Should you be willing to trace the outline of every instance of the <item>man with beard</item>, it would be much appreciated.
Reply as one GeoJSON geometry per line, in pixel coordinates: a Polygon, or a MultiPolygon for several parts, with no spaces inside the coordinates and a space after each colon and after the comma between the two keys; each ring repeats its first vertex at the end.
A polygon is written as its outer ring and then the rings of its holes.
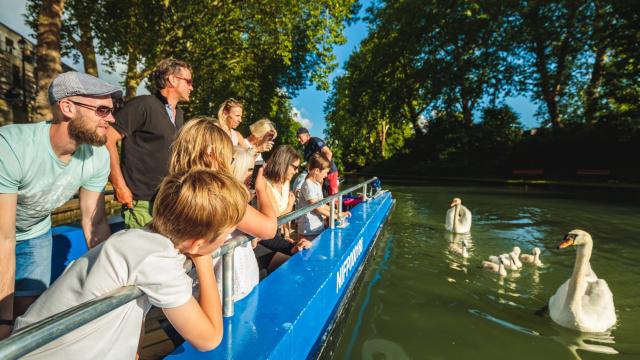
{"type": "Polygon", "coordinates": [[[105,147],[107,130],[114,119],[112,115],[113,105],[112,97],[122,97],[122,90],[92,76],[76,72],[67,72],[56,77],[49,86],[49,100],[52,107],[53,121],[30,124],[7,125],[0,129],[0,339],[10,334],[12,319],[21,315],[34,300],[49,286],[51,274],[52,235],[51,230],[51,212],[63,204],[79,191],[82,230],[90,248],[111,236],[105,215],[103,190],[109,174],[109,155],[105,147]]]}
{"type": "Polygon", "coordinates": [[[114,188],[116,200],[122,203],[124,220],[126,228],[136,228],[143,227],[151,221],[152,200],[163,178],[167,175],[171,145],[178,131],[183,126],[183,111],[177,107],[178,102],[188,102],[193,86],[191,68],[186,62],[170,58],[161,61],[156,67],[151,75],[152,85],[157,90],[151,95],[141,95],[130,100],[115,115],[116,122],[108,132],[107,148],[110,154],[111,164],[110,180],[114,188]],[[118,153],[117,142],[123,140],[120,154],[118,153]]]}

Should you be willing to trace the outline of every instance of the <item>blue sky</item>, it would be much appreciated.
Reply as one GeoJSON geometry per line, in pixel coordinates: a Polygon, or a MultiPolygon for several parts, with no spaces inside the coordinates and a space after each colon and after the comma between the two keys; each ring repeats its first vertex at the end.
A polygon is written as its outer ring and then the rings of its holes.
{"type": "MultiPolygon", "coordinates": [[[[298,96],[292,100],[293,107],[300,113],[299,122],[308,127],[313,136],[322,136],[325,128],[325,115],[323,110],[325,102],[329,96],[329,92],[316,90],[314,84],[306,89],[299,92],[298,96]]],[[[334,52],[338,65],[337,69],[329,76],[331,82],[337,74],[343,72],[343,67],[349,56],[366,36],[368,31],[366,22],[358,21],[345,29],[345,33],[347,40],[346,44],[334,48],[334,52]]],[[[16,31],[24,35],[28,35],[32,32],[24,23],[24,19],[22,15],[25,11],[26,0],[0,0],[0,21],[16,31]]],[[[539,122],[533,117],[537,107],[527,97],[520,96],[507,99],[507,103],[519,114],[522,122],[526,128],[537,127],[539,122]]],[[[114,84],[122,82],[121,72],[126,68],[123,63],[117,73],[106,73],[99,64],[99,76],[114,84]]],[[[366,8],[371,1],[363,0],[359,15],[359,19],[365,15],[366,8]]],[[[68,64],[82,71],[81,65],[74,65],[72,59],[62,59],[68,64]]]]}

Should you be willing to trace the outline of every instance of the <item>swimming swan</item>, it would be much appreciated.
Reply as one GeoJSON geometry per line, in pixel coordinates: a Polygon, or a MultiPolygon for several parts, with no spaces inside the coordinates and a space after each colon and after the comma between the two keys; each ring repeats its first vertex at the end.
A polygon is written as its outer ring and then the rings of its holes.
{"type": "Polygon", "coordinates": [[[499,256],[500,261],[498,265],[490,261],[483,261],[482,264],[482,268],[486,270],[497,274],[501,276],[506,276],[507,274],[504,264],[509,261],[506,256],[505,254],[499,256]]]}
{"type": "Polygon", "coordinates": [[[612,294],[605,280],[597,278],[596,274],[592,271],[589,260],[592,253],[593,243],[591,236],[587,232],[580,230],[572,230],[558,246],[559,250],[573,245],[577,247],[577,253],[572,276],[563,284],[559,288],[549,301],[549,312],[553,321],[562,326],[584,332],[604,332],[615,324],[617,320],[612,294]]]}
{"type": "Polygon", "coordinates": [[[449,251],[454,254],[466,258],[470,257],[469,256],[469,254],[467,250],[468,246],[468,244],[466,240],[462,240],[459,245],[457,242],[452,242],[449,246],[449,251]]]}
{"type": "Polygon", "coordinates": [[[532,254],[521,254],[520,257],[521,262],[524,263],[532,264],[536,266],[541,266],[543,265],[540,259],[540,256],[541,252],[539,248],[535,247],[532,252],[532,254]]]}
{"type": "Polygon", "coordinates": [[[471,225],[472,221],[472,214],[466,207],[461,204],[461,198],[454,198],[450,204],[450,208],[447,212],[445,222],[445,228],[449,231],[456,233],[466,233],[470,232],[471,225]]]}

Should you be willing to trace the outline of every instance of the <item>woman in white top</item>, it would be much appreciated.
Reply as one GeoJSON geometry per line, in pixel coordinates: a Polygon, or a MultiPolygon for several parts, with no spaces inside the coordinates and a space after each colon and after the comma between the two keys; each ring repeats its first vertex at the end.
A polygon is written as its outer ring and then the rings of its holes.
{"type": "MultiPolygon", "coordinates": [[[[248,295],[259,282],[259,273],[258,264],[256,260],[251,242],[248,242],[234,249],[234,282],[233,287],[234,301],[238,301],[248,295]]],[[[233,176],[238,180],[246,185],[250,179],[253,171],[255,154],[252,150],[248,150],[236,146],[234,149],[233,158],[230,169],[233,176]]],[[[214,258],[214,271],[220,294],[222,298],[222,264],[221,257],[214,258]]],[[[227,240],[242,234],[240,230],[236,230],[230,235],[227,240]]]]}
{"type": "MultiPolygon", "coordinates": [[[[172,146],[172,155],[169,168],[170,173],[188,170],[197,167],[203,167],[229,174],[233,156],[233,145],[221,127],[217,126],[212,118],[200,117],[189,120],[180,130],[172,146]]],[[[266,182],[261,171],[257,173],[255,184],[255,196],[262,205],[256,209],[248,207],[245,215],[237,228],[245,233],[262,238],[270,238],[276,235],[277,229],[277,211],[271,203],[270,191],[267,190],[266,182]]]]}
{"type": "MultiPolygon", "coordinates": [[[[271,192],[279,216],[286,214],[292,211],[295,200],[293,193],[290,193],[290,182],[292,178],[297,172],[299,168],[301,158],[298,152],[292,147],[288,145],[279,145],[275,150],[264,167],[264,176],[267,183],[267,187],[271,192]]],[[[282,238],[289,243],[295,245],[290,253],[294,253],[301,249],[310,247],[312,245],[307,241],[297,242],[290,237],[289,227],[285,225],[280,228],[279,235],[271,241],[276,241],[282,238]]],[[[273,259],[269,268],[272,269],[288,258],[279,252],[278,257],[273,259]]]]}
{"type": "MultiPolygon", "coordinates": [[[[295,200],[293,193],[290,193],[290,182],[292,178],[298,171],[301,158],[299,154],[294,148],[289,145],[279,145],[271,156],[264,169],[264,176],[267,181],[267,188],[271,191],[276,203],[275,205],[279,216],[286,214],[292,211],[295,200]]],[[[287,238],[288,233],[286,230],[283,235],[287,238]]]]}

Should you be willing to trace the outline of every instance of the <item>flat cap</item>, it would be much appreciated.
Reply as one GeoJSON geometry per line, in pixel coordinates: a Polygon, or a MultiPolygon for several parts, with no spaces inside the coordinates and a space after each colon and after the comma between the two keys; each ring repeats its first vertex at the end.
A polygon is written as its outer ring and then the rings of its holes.
{"type": "Polygon", "coordinates": [[[309,134],[309,130],[308,129],[304,127],[300,127],[300,129],[299,127],[296,134],[298,135],[305,134],[309,134]]]}
{"type": "Polygon", "coordinates": [[[87,74],[74,71],[70,71],[58,75],[51,83],[48,90],[49,102],[52,104],[62,99],[72,96],[93,96],[97,97],[110,95],[115,98],[120,98],[123,94],[122,90],[118,87],[112,85],[96,77],[87,74]]]}

